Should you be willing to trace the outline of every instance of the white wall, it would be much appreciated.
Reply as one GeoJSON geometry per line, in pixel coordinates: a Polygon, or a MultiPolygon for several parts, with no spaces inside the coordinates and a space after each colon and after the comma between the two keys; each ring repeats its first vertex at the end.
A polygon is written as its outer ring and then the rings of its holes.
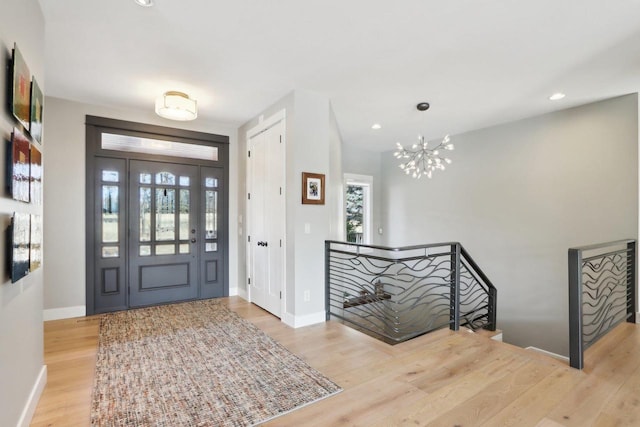
{"type": "MultiPolygon", "coordinates": [[[[285,286],[286,307],[282,318],[289,324],[298,325],[323,319],[324,307],[324,240],[339,238],[342,180],[341,137],[328,99],[313,92],[298,90],[282,98],[239,129],[239,140],[240,152],[246,153],[246,131],[257,125],[261,116],[266,119],[279,110],[286,109],[286,205],[286,217],[287,274],[285,286]],[[301,172],[325,173],[325,205],[301,205],[302,184],[301,172]],[[311,301],[304,301],[304,291],[309,291],[311,301]],[[305,234],[305,224],[309,224],[310,234],[305,234]]],[[[238,256],[239,263],[246,263],[246,246],[239,247],[238,256]]],[[[244,165],[238,168],[244,173],[239,177],[241,189],[245,189],[246,174],[244,165]]],[[[243,289],[246,289],[246,265],[242,269],[244,276],[243,289]]],[[[239,207],[245,213],[245,205],[242,196],[239,207]]]]}
{"type": "Polygon", "coordinates": [[[179,128],[229,136],[230,161],[229,204],[230,232],[229,245],[229,290],[237,288],[237,259],[234,255],[237,251],[237,222],[231,219],[237,218],[237,206],[238,184],[235,171],[238,160],[236,127],[199,119],[193,122],[176,122],[163,119],[154,114],[152,99],[148,111],[115,109],[47,97],[47,137],[48,157],[45,185],[45,223],[49,225],[45,232],[45,249],[46,255],[44,300],[45,314],[67,313],[79,315],[77,308],[83,310],[86,302],[85,231],[85,116],[90,115],[179,128]]]}
{"type": "Polygon", "coordinates": [[[455,151],[450,154],[454,163],[443,172],[438,171],[432,179],[415,180],[403,175],[390,151],[383,156],[384,201],[389,209],[386,221],[388,243],[394,246],[444,241],[461,241],[498,289],[498,327],[504,330],[504,340],[521,346],[533,346],[564,355],[568,355],[568,320],[567,249],[571,247],[626,238],[638,238],[638,97],[634,94],[538,117],[454,136],[455,151]]]}
{"type": "MultiPolygon", "coordinates": [[[[46,381],[46,370],[43,364],[43,333],[42,320],[43,268],[39,269],[12,285],[5,266],[0,283],[0,426],[28,425],[39,396],[38,392],[46,381]]],[[[5,165],[5,141],[10,140],[12,131],[17,122],[8,110],[6,83],[9,78],[7,68],[14,42],[18,44],[28,66],[42,88],[46,87],[44,79],[44,19],[37,0],[1,0],[0,5],[0,41],[2,64],[0,68],[0,101],[1,109],[0,126],[3,148],[0,152],[0,164],[5,165]]],[[[14,212],[41,213],[42,207],[14,201],[3,191],[6,185],[4,172],[0,176],[0,186],[3,190],[0,200],[0,231],[3,237],[0,246],[0,259],[4,267],[10,249],[5,244],[4,233],[14,212]]],[[[45,128],[44,145],[39,147],[43,153],[43,164],[46,174],[48,145],[45,128]]],[[[45,105],[45,121],[48,112],[45,105]]]]}

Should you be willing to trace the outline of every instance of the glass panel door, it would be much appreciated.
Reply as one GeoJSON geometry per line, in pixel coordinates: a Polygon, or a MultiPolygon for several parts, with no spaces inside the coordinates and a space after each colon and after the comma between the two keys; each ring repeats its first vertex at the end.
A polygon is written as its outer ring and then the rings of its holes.
{"type": "Polygon", "coordinates": [[[198,210],[198,200],[193,199],[191,195],[198,192],[193,188],[198,182],[198,166],[131,160],[131,176],[137,178],[131,180],[130,196],[130,247],[131,253],[129,282],[131,307],[197,298],[198,294],[197,277],[198,248],[197,243],[197,219],[195,214],[198,210]]]}

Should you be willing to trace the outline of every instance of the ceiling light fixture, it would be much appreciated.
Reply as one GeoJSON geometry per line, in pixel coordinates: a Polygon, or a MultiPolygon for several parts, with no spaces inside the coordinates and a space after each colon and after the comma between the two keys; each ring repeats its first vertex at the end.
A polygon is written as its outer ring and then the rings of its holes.
{"type": "Polygon", "coordinates": [[[555,93],[549,97],[549,100],[554,101],[563,99],[566,95],[564,93],[558,92],[556,93],[555,93]]]}
{"type": "Polygon", "coordinates": [[[370,127],[374,130],[378,130],[382,128],[382,127],[379,123],[375,123],[370,127]]]}
{"type": "MultiPolygon", "coordinates": [[[[454,146],[450,141],[449,135],[446,135],[442,141],[431,150],[428,146],[428,142],[419,134],[418,141],[409,148],[404,148],[398,141],[396,144],[397,151],[393,154],[397,159],[401,159],[402,163],[399,166],[406,174],[418,179],[424,174],[430,179],[434,170],[445,170],[445,164],[452,164],[451,159],[445,157],[441,154],[441,150],[445,150],[449,151],[454,150],[454,146]]],[[[419,111],[426,111],[430,107],[427,102],[418,103],[416,107],[419,111]]]]}
{"type": "Polygon", "coordinates": [[[155,111],[161,117],[173,120],[182,121],[189,121],[197,118],[197,101],[190,98],[186,93],[175,91],[168,91],[156,100],[155,111]]]}
{"type": "Polygon", "coordinates": [[[145,7],[150,7],[154,5],[153,0],[134,0],[134,2],[140,6],[145,7]]]}

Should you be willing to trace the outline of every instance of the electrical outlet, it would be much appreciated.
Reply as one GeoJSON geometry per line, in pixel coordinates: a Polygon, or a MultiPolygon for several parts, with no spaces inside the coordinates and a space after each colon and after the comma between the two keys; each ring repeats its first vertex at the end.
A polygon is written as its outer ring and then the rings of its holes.
{"type": "Polygon", "coordinates": [[[310,292],[311,291],[307,290],[305,291],[303,296],[304,302],[310,302],[310,292]]]}

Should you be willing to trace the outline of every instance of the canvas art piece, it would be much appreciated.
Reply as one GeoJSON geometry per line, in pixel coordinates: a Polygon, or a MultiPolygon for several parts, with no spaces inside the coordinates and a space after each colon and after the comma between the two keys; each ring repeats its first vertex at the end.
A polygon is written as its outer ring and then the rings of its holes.
{"type": "Polygon", "coordinates": [[[12,73],[13,78],[12,91],[12,100],[11,105],[13,114],[24,127],[25,129],[29,130],[30,122],[31,76],[30,71],[16,43],[13,50],[12,73]]]}
{"type": "Polygon", "coordinates": [[[30,185],[29,183],[30,201],[39,206],[42,202],[42,154],[35,145],[31,145],[30,154],[30,185]]]}
{"type": "Polygon", "coordinates": [[[34,140],[41,144],[42,142],[43,99],[44,100],[43,94],[34,76],[31,83],[30,121],[30,133],[34,140]]]}
{"type": "Polygon", "coordinates": [[[325,201],[325,174],[320,174],[302,172],[302,204],[313,204],[324,205],[325,201]]]}
{"type": "Polygon", "coordinates": [[[11,152],[9,158],[11,159],[10,168],[11,173],[10,180],[10,192],[13,199],[25,202],[30,202],[30,142],[26,137],[18,128],[14,128],[12,136],[11,152]]]}
{"type": "Polygon", "coordinates": [[[29,263],[30,241],[30,215],[26,213],[19,213],[15,212],[13,216],[10,228],[11,252],[11,260],[10,271],[12,284],[16,282],[28,274],[30,265],[29,263]]]}
{"type": "Polygon", "coordinates": [[[42,258],[42,217],[39,215],[31,215],[30,230],[29,259],[29,271],[32,272],[41,266],[42,258]]]}

